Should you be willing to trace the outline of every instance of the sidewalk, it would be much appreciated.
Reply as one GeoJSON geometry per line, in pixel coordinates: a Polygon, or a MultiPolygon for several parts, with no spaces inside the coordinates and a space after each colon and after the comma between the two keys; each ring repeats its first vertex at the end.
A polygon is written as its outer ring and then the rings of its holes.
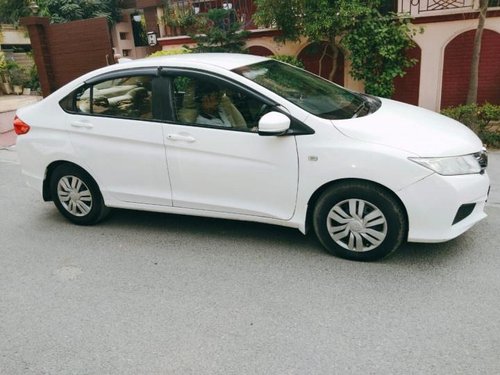
{"type": "Polygon", "coordinates": [[[16,141],[16,135],[13,129],[13,120],[17,109],[34,103],[42,99],[40,96],[8,95],[0,95],[0,149],[14,145],[16,141]]]}

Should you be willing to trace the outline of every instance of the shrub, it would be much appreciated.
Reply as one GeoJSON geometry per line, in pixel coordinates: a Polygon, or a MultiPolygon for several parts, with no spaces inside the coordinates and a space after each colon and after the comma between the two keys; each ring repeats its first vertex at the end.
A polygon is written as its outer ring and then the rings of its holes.
{"type": "Polygon", "coordinates": [[[488,129],[489,123],[500,121],[500,105],[486,103],[479,106],[475,104],[462,105],[455,107],[445,108],[441,113],[462,123],[474,131],[481,139],[484,143],[491,147],[500,148],[500,134],[488,129]]]}
{"type": "Polygon", "coordinates": [[[245,40],[251,33],[243,29],[243,25],[240,21],[234,9],[228,9],[212,8],[206,13],[198,15],[197,24],[188,35],[196,42],[196,46],[192,48],[193,52],[217,52],[246,53],[245,40]]]}
{"type": "Polygon", "coordinates": [[[29,72],[29,82],[27,86],[36,92],[40,92],[41,90],[41,85],[40,85],[38,73],[36,64],[33,64],[30,69],[29,72]]]}
{"type": "Polygon", "coordinates": [[[9,72],[12,85],[21,86],[25,86],[29,81],[29,75],[26,69],[17,65],[17,66],[11,68],[9,72]]]}
{"type": "Polygon", "coordinates": [[[300,68],[304,69],[304,65],[302,61],[297,58],[297,57],[289,55],[271,55],[273,56],[268,56],[271,58],[300,68]]]}
{"type": "Polygon", "coordinates": [[[15,71],[20,69],[19,65],[12,59],[8,59],[3,52],[0,52],[0,76],[2,76],[3,82],[8,82],[10,78],[11,73],[15,71]]]}
{"type": "Polygon", "coordinates": [[[190,53],[191,51],[187,49],[183,48],[177,48],[179,49],[175,49],[163,50],[155,52],[148,56],[149,57],[157,57],[182,54],[190,53]]]}

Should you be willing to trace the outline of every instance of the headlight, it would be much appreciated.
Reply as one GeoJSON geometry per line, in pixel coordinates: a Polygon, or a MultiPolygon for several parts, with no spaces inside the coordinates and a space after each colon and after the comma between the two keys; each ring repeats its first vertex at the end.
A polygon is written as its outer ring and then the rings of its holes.
{"type": "Polygon", "coordinates": [[[471,154],[469,155],[451,157],[434,157],[428,158],[410,157],[409,159],[439,174],[447,176],[471,174],[481,173],[483,170],[475,154],[471,154]]]}

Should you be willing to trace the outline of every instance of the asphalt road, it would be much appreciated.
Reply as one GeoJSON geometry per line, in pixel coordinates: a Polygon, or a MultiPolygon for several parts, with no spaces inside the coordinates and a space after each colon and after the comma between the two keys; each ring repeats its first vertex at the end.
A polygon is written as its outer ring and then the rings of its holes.
{"type": "Polygon", "coordinates": [[[490,172],[494,183],[486,220],[459,238],[444,244],[408,244],[392,257],[377,263],[357,263],[328,256],[313,237],[304,237],[296,230],[258,224],[118,210],[106,222],[94,227],[77,227],[66,222],[51,204],[42,202],[37,193],[24,186],[14,151],[0,151],[0,374],[346,374],[500,374],[500,153],[490,154],[490,172]]]}

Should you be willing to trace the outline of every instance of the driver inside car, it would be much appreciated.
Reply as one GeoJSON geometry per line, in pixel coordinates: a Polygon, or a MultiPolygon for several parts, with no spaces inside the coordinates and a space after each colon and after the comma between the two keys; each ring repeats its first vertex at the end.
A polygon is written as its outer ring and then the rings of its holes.
{"type": "Polygon", "coordinates": [[[209,82],[202,82],[198,81],[196,85],[196,102],[198,109],[198,115],[196,119],[196,123],[202,125],[211,125],[225,127],[229,127],[247,130],[247,125],[242,115],[234,105],[226,94],[222,92],[218,86],[209,82]]]}

